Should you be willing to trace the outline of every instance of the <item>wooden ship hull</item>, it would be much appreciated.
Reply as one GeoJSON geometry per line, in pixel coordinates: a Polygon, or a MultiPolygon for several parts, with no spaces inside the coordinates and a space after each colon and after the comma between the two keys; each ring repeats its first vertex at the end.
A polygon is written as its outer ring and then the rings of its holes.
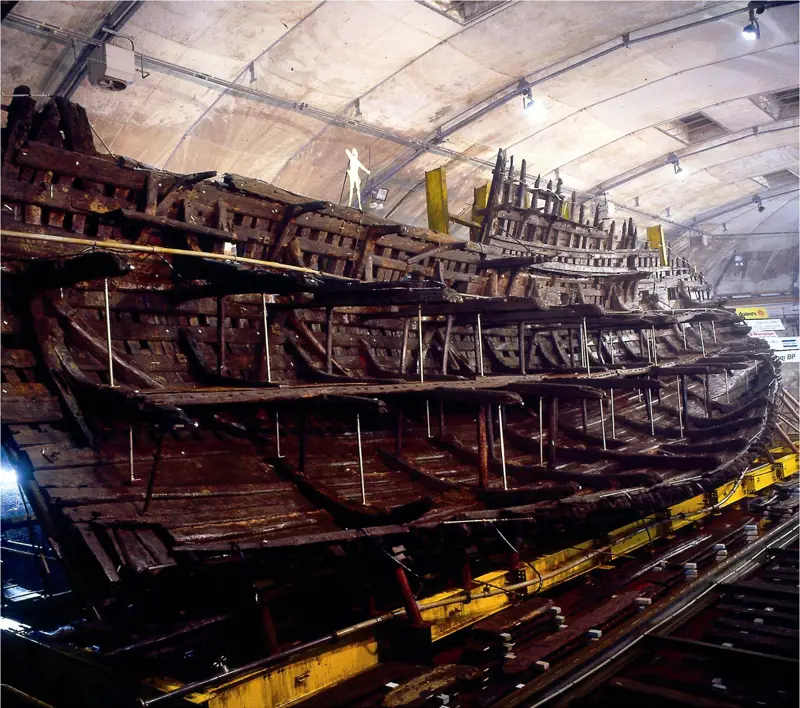
{"type": "Polygon", "coordinates": [[[467,562],[476,573],[510,544],[522,558],[613,528],[740,477],[772,437],[780,365],[737,315],[711,301],[708,285],[691,265],[640,245],[633,222],[605,229],[554,188],[530,184],[500,155],[489,195],[468,240],[394,223],[344,206],[315,201],[239,175],[176,175],[96,152],[84,110],[59,98],[38,111],[32,98],[13,98],[3,136],[2,443],[41,524],[79,590],[100,615],[114,616],[124,604],[166,625],[191,604],[200,616],[229,605],[236,591],[260,598],[273,609],[279,635],[302,635],[300,618],[289,609],[323,580],[345,616],[367,602],[392,608],[409,584],[394,584],[400,545],[430,589],[447,586],[467,562]],[[330,579],[344,577],[352,584],[338,590],[330,579]]]}

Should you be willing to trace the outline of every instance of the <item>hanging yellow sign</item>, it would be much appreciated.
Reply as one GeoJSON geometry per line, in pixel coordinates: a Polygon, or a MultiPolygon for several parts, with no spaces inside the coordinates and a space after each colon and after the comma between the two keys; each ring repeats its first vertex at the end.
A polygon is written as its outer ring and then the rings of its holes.
{"type": "Polygon", "coordinates": [[[735,312],[745,319],[766,319],[769,317],[766,309],[762,307],[736,307],[735,312]]]}

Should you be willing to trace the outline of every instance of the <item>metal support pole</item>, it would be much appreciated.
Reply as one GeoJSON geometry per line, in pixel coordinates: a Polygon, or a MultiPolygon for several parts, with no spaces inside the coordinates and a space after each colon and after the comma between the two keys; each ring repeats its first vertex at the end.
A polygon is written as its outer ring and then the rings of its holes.
{"type": "Polygon", "coordinates": [[[363,459],[361,435],[360,420],[360,415],[356,414],[357,432],[358,454],[360,481],[361,489],[362,505],[366,505],[365,483],[363,459]]]}
{"type": "Polygon", "coordinates": [[[729,382],[727,370],[724,370],[725,385],[726,401],[726,402],[730,403],[729,392],[729,382]]]}
{"type": "Polygon", "coordinates": [[[426,415],[427,433],[427,437],[430,438],[432,437],[431,428],[430,409],[429,404],[429,400],[426,399],[425,406],[426,404],[426,415]]]}
{"type": "Polygon", "coordinates": [[[276,439],[276,452],[277,458],[282,459],[280,439],[280,431],[279,412],[276,408],[275,413],[276,439]]]}
{"type": "Polygon", "coordinates": [[[539,445],[540,461],[540,465],[544,465],[543,438],[543,404],[541,396],[539,399],[539,408],[538,412],[539,424],[539,445]]]}
{"type": "Polygon", "coordinates": [[[557,432],[558,410],[558,398],[554,397],[551,399],[550,412],[548,446],[548,452],[547,467],[549,471],[554,471],[556,464],[556,442],[557,432]]]}
{"type": "Polygon", "coordinates": [[[266,300],[266,294],[262,293],[262,309],[264,333],[264,345],[267,383],[272,383],[271,370],[271,365],[269,345],[269,333],[268,312],[266,300]]]}
{"type": "Polygon", "coordinates": [[[479,312],[477,315],[476,336],[477,336],[476,349],[478,360],[478,373],[482,378],[484,375],[483,351],[482,342],[482,337],[481,316],[479,312]]]}
{"type": "Polygon", "coordinates": [[[521,321],[518,326],[518,345],[520,374],[525,376],[526,372],[525,347],[524,334],[524,322],[521,321]]]}
{"type": "Polygon", "coordinates": [[[217,300],[217,337],[218,349],[217,372],[221,377],[225,372],[225,357],[226,349],[225,330],[224,325],[226,317],[225,296],[219,296],[217,300]]]}
{"type": "Polygon", "coordinates": [[[111,323],[108,284],[108,280],[107,277],[104,281],[104,300],[105,318],[106,330],[107,350],[109,383],[111,387],[115,386],[113,366],[113,356],[111,334],[111,323]]]}
{"type": "Polygon", "coordinates": [[[788,446],[794,454],[798,454],[798,448],[791,439],[781,427],[779,423],[775,425],[778,433],[781,438],[788,446]]]}
{"type": "Polygon", "coordinates": [[[129,426],[129,483],[132,484],[136,481],[134,474],[134,458],[133,435],[133,427],[132,422],[129,426]]]}
{"type": "Polygon", "coordinates": [[[712,330],[712,334],[714,343],[717,343],[717,337],[716,333],[715,324],[713,320],[711,322],[712,330]]]}
{"type": "Polygon", "coordinates": [[[586,323],[586,318],[583,318],[582,322],[583,334],[583,345],[585,352],[585,364],[587,372],[587,375],[591,373],[590,364],[589,350],[588,339],[588,331],[586,323]]]}
{"type": "Polygon", "coordinates": [[[333,307],[328,307],[326,310],[326,369],[327,373],[333,373],[333,307]]]}
{"type": "Polygon", "coordinates": [[[488,457],[489,453],[488,448],[486,410],[488,405],[481,405],[478,414],[477,425],[479,474],[478,481],[480,489],[486,489],[488,486],[488,457]]]}
{"type": "Polygon", "coordinates": [[[612,439],[616,439],[615,420],[615,392],[613,388],[610,391],[610,411],[611,423],[612,439]]]}
{"type": "Polygon", "coordinates": [[[652,402],[652,394],[649,388],[646,391],[646,400],[647,412],[650,424],[651,430],[651,435],[655,436],[654,425],[654,416],[652,402]]]}
{"type": "Polygon", "coordinates": [[[452,334],[453,316],[451,315],[447,315],[444,339],[443,352],[442,375],[446,375],[448,370],[448,363],[450,348],[451,332],[452,334]]]}
{"type": "Polygon", "coordinates": [[[685,426],[687,431],[689,428],[689,418],[688,395],[686,379],[685,375],[681,375],[680,379],[681,381],[680,390],[681,388],[681,400],[684,413],[685,417],[685,426]]]}
{"type": "Polygon", "coordinates": [[[698,322],[700,337],[702,354],[705,358],[706,352],[704,342],[703,331],[702,322],[700,322],[699,324],[698,322]]]}
{"type": "Polygon", "coordinates": [[[655,365],[658,366],[658,360],[656,342],[656,338],[654,326],[651,328],[652,342],[653,356],[655,365]]]}
{"type": "Polygon", "coordinates": [[[683,323],[682,325],[681,323],[681,328],[683,339],[683,345],[684,349],[687,349],[686,332],[686,328],[683,323]]]}
{"type": "Polygon", "coordinates": [[[681,396],[680,383],[680,378],[676,375],[676,392],[678,408],[679,418],[680,433],[680,437],[683,438],[683,416],[681,396]]]}
{"type": "Polygon", "coordinates": [[[606,433],[604,412],[603,399],[599,399],[600,417],[602,433],[602,439],[603,449],[606,450],[607,448],[606,433]]]}
{"type": "Polygon", "coordinates": [[[422,315],[420,305],[418,308],[418,332],[419,346],[418,361],[420,382],[424,384],[424,358],[425,354],[424,349],[422,315]]]}
{"type": "Polygon", "coordinates": [[[581,400],[581,414],[583,434],[588,434],[588,418],[587,403],[585,398],[581,400]]]}
{"type": "Polygon", "coordinates": [[[504,490],[508,490],[507,479],[506,460],[504,444],[503,421],[502,406],[498,406],[498,420],[500,444],[501,460],[502,468],[503,486],[504,490]]]}
{"type": "Polygon", "coordinates": [[[156,477],[162,455],[163,443],[166,433],[166,431],[159,431],[160,433],[157,441],[155,453],[150,473],[143,510],[143,513],[147,514],[153,496],[156,477]]]}
{"type": "Polygon", "coordinates": [[[400,369],[399,373],[405,373],[407,360],[408,344],[410,329],[410,320],[405,317],[402,339],[400,362],[400,369]]]}

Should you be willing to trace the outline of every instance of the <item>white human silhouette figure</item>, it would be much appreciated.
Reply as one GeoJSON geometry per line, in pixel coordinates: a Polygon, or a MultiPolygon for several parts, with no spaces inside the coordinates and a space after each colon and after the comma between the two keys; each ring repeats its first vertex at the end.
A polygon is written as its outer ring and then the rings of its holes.
{"type": "Polygon", "coordinates": [[[358,152],[356,148],[351,149],[353,150],[344,149],[349,159],[349,165],[347,171],[347,175],[349,179],[350,187],[349,193],[348,206],[352,206],[354,190],[358,201],[358,208],[362,211],[361,194],[361,180],[359,170],[363,170],[368,176],[371,172],[363,165],[358,158],[358,152]]]}

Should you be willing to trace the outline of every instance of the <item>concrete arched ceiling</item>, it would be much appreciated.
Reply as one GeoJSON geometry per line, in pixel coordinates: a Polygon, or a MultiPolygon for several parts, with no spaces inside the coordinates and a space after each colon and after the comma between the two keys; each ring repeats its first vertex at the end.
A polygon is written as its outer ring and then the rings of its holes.
{"type": "MultiPolygon", "coordinates": [[[[107,93],[83,80],[71,98],[85,106],[94,126],[111,150],[160,168],[185,172],[213,169],[257,177],[311,197],[340,200],[347,147],[357,147],[364,162],[389,191],[384,214],[409,223],[425,223],[425,202],[420,186],[424,170],[447,164],[451,213],[464,213],[472,198],[472,188],[486,181],[498,147],[527,160],[528,172],[561,177],[568,186],[591,194],[606,190],[624,215],[648,224],[663,218],[678,237],[681,223],[711,233],[766,231],[798,233],[797,192],[766,200],[761,221],[739,204],[771,189],[762,176],[786,170],[798,172],[798,115],[772,116],[750,99],[798,86],[798,5],[770,8],[760,17],[761,39],[749,42],[740,34],[747,12],[681,29],[591,59],[592,55],[619,44],[624,33],[632,40],[747,8],[744,2],[501,2],[479,19],[462,24],[417,1],[166,2],[152,0],[141,3],[119,31],[133,40],[138,52],[182,67],[171,71],[144,62],[149,74],[122,93],[107,93]],[[700,111],[722,127],[720,136],[688,145],[655,126],[700,111]],[[472,111],[514,89],[522,78],[530,82],[540,111],[524,112],[518,96],[452,131],[472,111]],[[190,75],[185,70],[206,74],[257,92],[250,96],[190,75]],[[408,143],[431,139],[443,129],[440,147],[461,154],[457,158],[408,143]],[[352,124],[335,125],[297,103],[350,119],[352,124]],[[676,152],[683,170],[678,179],[665,159],[676,152]],[[575,70],[557,71],[586,58],[575,70]],[[296,103],[288,109],[273,98],[296,103]]],[[[28,84],[36,95],[55,91],[85,45],[75,38],[99,31],[118,2],[18,2],[2,26],[2,92],[7,96],[17,84],[28,84]],[[72,33],[74,43],[41,32],[21,24],[25,17],[72,33]]]]}

